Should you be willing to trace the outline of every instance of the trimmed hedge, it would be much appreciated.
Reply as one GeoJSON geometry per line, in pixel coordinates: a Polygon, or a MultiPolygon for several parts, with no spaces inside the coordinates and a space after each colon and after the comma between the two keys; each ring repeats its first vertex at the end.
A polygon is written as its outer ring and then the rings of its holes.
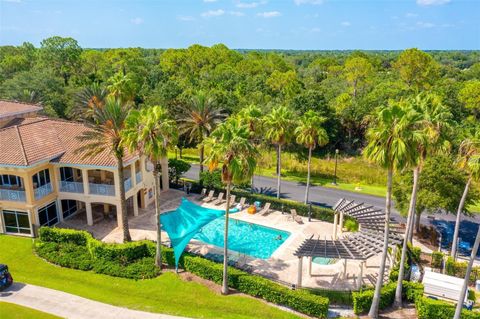
{"type": "MultiPolygon", "coordinates": [[[[370,289],[352,293],[353,303],[353,309],[355,314],[360,314],[368,312],[370,308],[373,299],[374,293],[374,289],[370,289]]],[[[395,297],[396,283],[392,282],[387,284],[382,287],[380,301],[379,305],[379,309],[384,309],[392,305],[395,297]]]]}
{"type": "MultiPolygon", "coordinates": [[[[146,279],[158,276],[160,270],[154,265],[155,243],[148,241],[143,241],[120,244],[106,244],[94,239],[88,232],[63,229],[42,227],[40,231],[40,241],[36,241],[35,248],[37,254],[53,263],[66,267],[92,271],[113,276],[135,279],[146,279]],[[65,239],[65,243],[60,242],[65,239]]],[[[329,299],[304,290],[292,290],[260,276],[250,274],[229,266],[228,286],[249,295],[261,298],[267,301],[288,307],[304,314],[321,318],[327,318],[329,299]]],[[[223,265],[198,256],[184,253],[178,265],[187,271],[200,277],[221,284],[223,279],[223,265]]],[[[162,260],[171,267],[175,266],[173,248],[162,247],[162,260]]]]}
{"type": "MultiPolygon", "coordinates": [[[[420,296],[415,302],[417,313],[419,319],[451,319],[454,315],[456,306],[454,304],[439,300],[435,300],[427,297],[420,296]]],[[[461,315],[461,319],[480,319],[480,312],[474,311],[470,311],[463,309],[461,315]]]]}
{"type": "Polygon", "coordinates": [[[437,251],[433,251],[431,255],[431,267],[437,269],[441,269],[444,257],[444,254],[441,252],[437,251]]]}
{"type": "MultiPolygon", "coordinates": [[[[460,278],[465,278],[467,267],[467,262],[455,261],[452,257],[448,257],[445,263],[445,273],[448,275],[454,276],[460,278]]],[[[477,279],[480,278],[480,267],[476,266],[478,267],[473,267],[470,275],[469,282],[470,284],[474,284],[477,279]]]]}

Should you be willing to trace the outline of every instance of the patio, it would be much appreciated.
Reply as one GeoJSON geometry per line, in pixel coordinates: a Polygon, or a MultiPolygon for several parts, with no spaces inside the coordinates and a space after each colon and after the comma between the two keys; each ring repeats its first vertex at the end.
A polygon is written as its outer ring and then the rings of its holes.
{"type": "MultiPolygon", "coordinates": [[[[298,257],[293,254],[303,241],[313,236],[317,237],[331,239],[333,228],[333,224],[316,220],[308,222],[307,218],[302,217],[303,225],[288,219],[289,216],[278,211],[271,211],[268,215],[264,216],[258,214],[250,215],[244,210],[240,212],[231,214],[231,218],[291,232],[287,240],[267,259],[256,259],[237,252],[231,251],[229,255],[232,259],[242,260],[243,265],[247,265],[252,272],[286,284],[291,285],[297,283],[298,257]]],[[[303,267],[302,274],[303,278],[302,283],[303,287],[336,289],[341,290],[354,290],[358,285],[361,261],[349,261],[346,265],[338,259],[335,263],[322,265],[313,262],[310,267],[303,267]]],[[[138,216],[129,217],[130,232],[133,240],[141,240],[146,239],[155,240],[156,236],[155,229],[155,211],[152,204],[148,209],[140,209],[138,216]]],[[[97,238],[107,242],[122,242],[122,230],[116,227],[116,222],[105,220],[91,226],[84,224],[68,223],[67,227],[87,230],[97,238]]],[[[162,213],[176,209],[180,204],[182,196],[196,202],[197,195],[187,195],[183,192],[175,190],[169,190],[161,194],[161,207],[162,213]]],[[[366,259],[363,271],[363,279],[362,284],[374,284],[380,259],[380,254],[366,259]]],[[[215,246],[206,244],[193,239],[187,246],[188,251],[199,254],[223,254],[223,249],[215,246]]],[[[162,242],[169,243],[168,235],[162,231],[162,242]]],[[[212,208],[224,208],[224,204],[217,206],[203,203],[204,206],[212,208]]],[[[349,234],[344,232],[340,237],[349,234]]]]}

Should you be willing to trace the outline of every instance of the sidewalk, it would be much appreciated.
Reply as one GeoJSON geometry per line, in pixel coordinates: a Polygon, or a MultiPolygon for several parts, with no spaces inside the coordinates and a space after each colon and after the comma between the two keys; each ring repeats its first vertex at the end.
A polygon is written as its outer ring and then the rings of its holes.
{"type": "Polygon", "coordinates": [[[185,319],[185,317],[179,317],[133,310],[102,303],[60,291],[22,283],[14,283],[11,287],[5,290],[0,293],[0,301],[8,302],[46,312],[63,318],[82,319],[164,319],[185,319]]]}

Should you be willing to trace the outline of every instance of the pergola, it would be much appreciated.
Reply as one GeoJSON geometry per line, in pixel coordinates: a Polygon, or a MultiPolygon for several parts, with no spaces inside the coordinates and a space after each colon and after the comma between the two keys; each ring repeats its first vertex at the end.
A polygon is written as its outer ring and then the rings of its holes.
{"type": "MultiPolygon", "coordinates": [[[[384,244],[384,220],[385,214],[371,206],[366,206],[362,203],[358,204],[353,201],[348,201],[342,198],[335,206],[334,233],[331,239],[316,237],[312,236],[304,241],[293,254],[298,257],[298,264],[297,287],[301,287],[302,283],[303,261],[303,257],[309,257],[309,275],[312,276],[312,262],[313,258],[318,257],[333,259],[344,259],[344,269],[343,276],[346,277],[347,260],[353,260],[360,261],[359,265],[360,269],[358,278],[357,285],[361,286],[363,275],[363,267],[367,259],[382,252],[384,244]],[[340,225],[343,225],[343,214],[347,214],[357,219],[361,227],[360,231],[339,239],[336,237],[337,221],[337,213],[340,212],[340,225]]],[[[388,244],[394,246],[393,256],[396,251],[396,246],[402,242],[403,238],[397,232],[389,232],[388,240],[388,244]]]]}

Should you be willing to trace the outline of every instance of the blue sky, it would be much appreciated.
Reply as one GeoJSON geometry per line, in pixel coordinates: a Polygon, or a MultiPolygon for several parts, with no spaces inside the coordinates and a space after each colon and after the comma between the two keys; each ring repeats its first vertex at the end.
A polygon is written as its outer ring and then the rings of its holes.
{"type": "Polygon", "coordinates": [[[254,0],[141,0],[133,1],[109,0],[57,1],[0,0],[0,45],[17,45],[27,41],[38,45],[42,39],[54,35],[69,36],[77,39],[82,47],[122,47],[175,48],[185,47],[197,43],[204,45],[223,43],[232,48],[291,49],[402,49],[413,47],[424,49],[480,49],[480,0],[254,0]]]}

